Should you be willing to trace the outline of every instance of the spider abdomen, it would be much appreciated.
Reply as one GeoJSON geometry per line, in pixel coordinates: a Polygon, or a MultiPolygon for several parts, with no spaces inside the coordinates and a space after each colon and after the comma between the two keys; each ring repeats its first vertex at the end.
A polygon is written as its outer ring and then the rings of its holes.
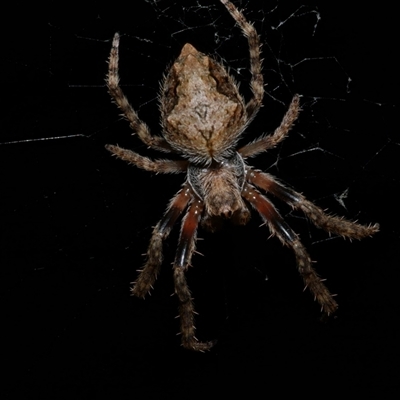
{"type": "Polygon", "coordinates": [[[195,161],[203,161],[220,160],[224,157],[232,155],[232,145],[236,142],[238,134],[238,127],[242,127],[246,122],[247,117],[243,100],[233,80],[219,63],[204,54],[199,52],[191,44],[185,44],[179,56],[167,74],[164,84],[161,101],[162,107],[162,120],[165,131],[164,136],[170,145],[183,155],[195,161]]]}

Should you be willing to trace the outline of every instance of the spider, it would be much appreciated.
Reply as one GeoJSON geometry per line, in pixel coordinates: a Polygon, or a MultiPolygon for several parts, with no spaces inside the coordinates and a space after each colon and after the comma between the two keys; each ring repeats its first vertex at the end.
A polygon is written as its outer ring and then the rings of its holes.
{"type": "Polygon", "coordinates": [[[260,55],[260,39],[254,27],[229,0],[219,0],[237,23],[249,43],[252,98],[246,102],[240,94],[236,83],[220,63],[198,51],[190,44],[184,44],[180,54],[167,73],[161,86],[160,103],[162,136],[152,136],[148,128],[131,106],[119,85],[118,65],[120,36],[117,32],[113,39],[109,62],[107,82],[110,95],[128,120],[132,129],[147,146],[162,152],[178,153],[182,160],[151,159],[115,145],[106,145],[107,149],[119,158],[147,171],[159,173],[186,173],[186,180],[181,189],[172,199],[163,217],[154,227],[147,252],[147,260],[132,288],[132,294],[142,298],[152,289],[163,260],[162,245],[179,217],[183,214],[181,230],[173,268],[174,285],[179,304],[181,340],[184,348],[199,351],[209,350],[215,342],[200,342],[195,335],[194,316],[195,312],[191,294],[184,274],[190,265],[195,248],[198,224],[213,231],[223,219],[231,219],[235,224],[245,225],[250,217],[249,204],[256,210],[268,227],[270,232],[294,252],[298,270],[306,286],[312,293],[326,315],[334,313],[338,306],[332,295],[313,268],[311,258],[295,233],[284,220],[265,193],[289,204],[293,209],[300,210],[318,227],[330,233],[353,239],[360,239],[378,233],[379,225],[361,225],[326,213],[299,193],[290,188],[271,175],[255,169],[247,164],[247,159],[273,148],[287,136],[300,112],[299,95],[294,96],[280,125],[272,134],[261,137],[242,147],[236,148],[239,139],[262,105],[264,89],[260,55]]]}

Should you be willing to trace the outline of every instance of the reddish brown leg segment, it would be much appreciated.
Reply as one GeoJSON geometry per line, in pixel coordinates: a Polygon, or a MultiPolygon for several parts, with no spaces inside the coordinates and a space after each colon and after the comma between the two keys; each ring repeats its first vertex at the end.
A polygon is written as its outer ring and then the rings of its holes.
{"type": "Polygon", "coordinates": [[[186,208],[192,196],[191,191],[187,185],[185,185],[172,200],[171,203],[164,216],[155,227],[150,241],[147,253],[147,260],[132,289],[132,294],[139,297],[144,297],[150,290],[156,279],[163,260],[162,247],[163,240],[167,238],[173,226],[178,218],[186,208]]]}
{"type": "Polygon", "coordinates": [[[318,227],[325,230],[348,238],[361,239],[370,236],[379,231],[379,224],[369,225],[361,225],[351,221],[348,221],[343,218],[332,216],[327,214],[321,209],[308,200],[301,194],[285,186],[269,174],[249,169],[247,175],[247,180],[251,183],[282,200],[290,205],[294,208],[300,210],[318,227]]]}
{"type": "Polygon", "coordinates": [[[178,248],[174,264],[174,272],[175,292],[177,295],[180,303],[179,306],[180,322],[182,338],[182,346],[190,350],[201,351],[209,350],[215,343],[213,342],[199,342],[195,336],[194,316],[195,312],[191,294],[186,281],[185,273],[190,265],[191,260],[195,247],[196,238],[198,224],[203,210],[203,203],[196,198],[191,205],[183,221],[178,248]]]}
{"type": "Polygon", "coordinates": [[[325,313],[329,315],[337,310],[337,304],[329,291],[322,282],[313,268],[311,259],[298,237],[283,219],[269,200],[263,196],[254,188],[250,185],[246,184],[243,190],[242,195],[259,213],[268,226],[272,234],[277,236],[283,244],[291,248],[295,254],[297,262],[298,269],[302,277],[305,284],[313,294],[325,313]]]}

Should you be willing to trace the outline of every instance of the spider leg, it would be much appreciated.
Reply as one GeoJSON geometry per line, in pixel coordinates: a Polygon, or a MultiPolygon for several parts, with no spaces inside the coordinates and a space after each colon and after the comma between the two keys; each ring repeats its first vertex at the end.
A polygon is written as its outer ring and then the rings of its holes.
{"type": "Polygon", "coordinates": [[[156,279],[163,260],[162,247],[163,240],[167,238],[171,231],[178,217],[180,216],[187,206],[192,196],[189,186],[185,184],[182,189],[178,192],[172,200],[164,216],[154,228],[147,252],[147,260],[137,279],[134,283],[132,290],[132,294],[138,297],[144,297],[151,289],[156,279]]]}
{"type": "Polygon", "coordinates": [[[308,200],[301,194],[285,186],[269,174],[249,169],[247,173],[247,180],[251,183],[267,192],[271,193],[281,200],[289,204],[294,208],[302,211],[317,227],[344,237],[359,239],[373,235],[379,231],[379,224],[369,225],[362,225],[339,217],[328,215],[321,209],[308,200]]]}
{"type": "Polygon", "coordinates": [[[294,123],[297,119],[300,111],[300,100],[298,95],[295,95],[292,100],[288,110],[284,116],[280,126],[276,129],[272,135],[263,136],[244,146],[237,151],[245,158],[257,156],[256,155],[274,147],[283,140],[285,139],[294,123]]]}
{"type": "Polygon", "coordinates": [[[245,37],[247,37],[248,41],[250,57],[250,66],[252,78],[250,84],[253,95],[253,97],[246,105],[248,120],[251,120],[257,113],[261,106],[264,93],[264,85],[263,76],[261,72],[262,64],[260,57],[261,50],[260,49],[260,40],[256,30],[252,24],[248,22],[241,12],[228,0],[220,0],[225,6],[229,12],[241,29],[245,37]]]}
{"type": "Polygon", "coordinates": [[[302,277],[306,287],[311,291],[317,301],[321,306],[323,311],[328,315],[336,311],[337,305],[332,295],[323,283],[313,268],[311,259],[298,237],[280,215],[271,202],[253,187],[246,183],[242,192],[243,197],[256,209],[269,228],[271,234],[276,235],[281,242],[292,249],[295,254],[298,269],[302,277]]]}
{"type": "Polygon", "coordinates": [[[146,157],[140,155],[130,150],[121,148],[121,147],[113,145],[105,145],[106,149],[113,153],[115,156],[144,170],[159,173],[175,173],[186,172],[189,162],[185,160],[152,160],[146,157]]]}
{"type": "Polygon", "coordinates": [[[110,95],[112,96],[115,102],[129,121],[132,129],[146,145],[158,150],[166,152],[172,151],[170,145],[166,142],[164,138],[156,136],[152,136],[148,127],[138,116],[130,104],[119,85],[118,65],[119,61],[119,45],[120,37],[118,33],[115,33],[112,44],[109,60],[109,68],[108,72],[107,83],[110,95]]]}
{"type": "Polygon", "coordinates": [[[199,342],[195,336],[194,316],[195,312],[191,294],[186,281],[185,274],[190,264],[195,247],[197,228],[204,207],[202,202],[196,198],[191,205],[182,223],[180,238],[173,269],[174,274],[175,292],[179,300],[180,325],[182,337],[182,346],[188,349],[198,351],[205,351],[210,349],[216,342],[199,342]]]}

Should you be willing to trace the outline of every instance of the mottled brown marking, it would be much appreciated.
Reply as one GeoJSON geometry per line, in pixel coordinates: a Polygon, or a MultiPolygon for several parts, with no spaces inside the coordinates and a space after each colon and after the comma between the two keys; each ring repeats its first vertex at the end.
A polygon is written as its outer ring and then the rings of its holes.
{"type": "Polygon", "coordinates": [[[238,130],[246,121],[245,105],[232,79],[221,65],[204,54],[197,51],[191,44],[185,44],[178,58],[171,68],[165,79],[161,102],[166,105],[162,109],[162,120],[165,131],[164,136],[170,145],[178,152],[195,160],[201,160],[209,162],[231,155],[232,147],[240,133],[238,130]],[[164,101],[165,96],[168,100],[164,101]]]}

